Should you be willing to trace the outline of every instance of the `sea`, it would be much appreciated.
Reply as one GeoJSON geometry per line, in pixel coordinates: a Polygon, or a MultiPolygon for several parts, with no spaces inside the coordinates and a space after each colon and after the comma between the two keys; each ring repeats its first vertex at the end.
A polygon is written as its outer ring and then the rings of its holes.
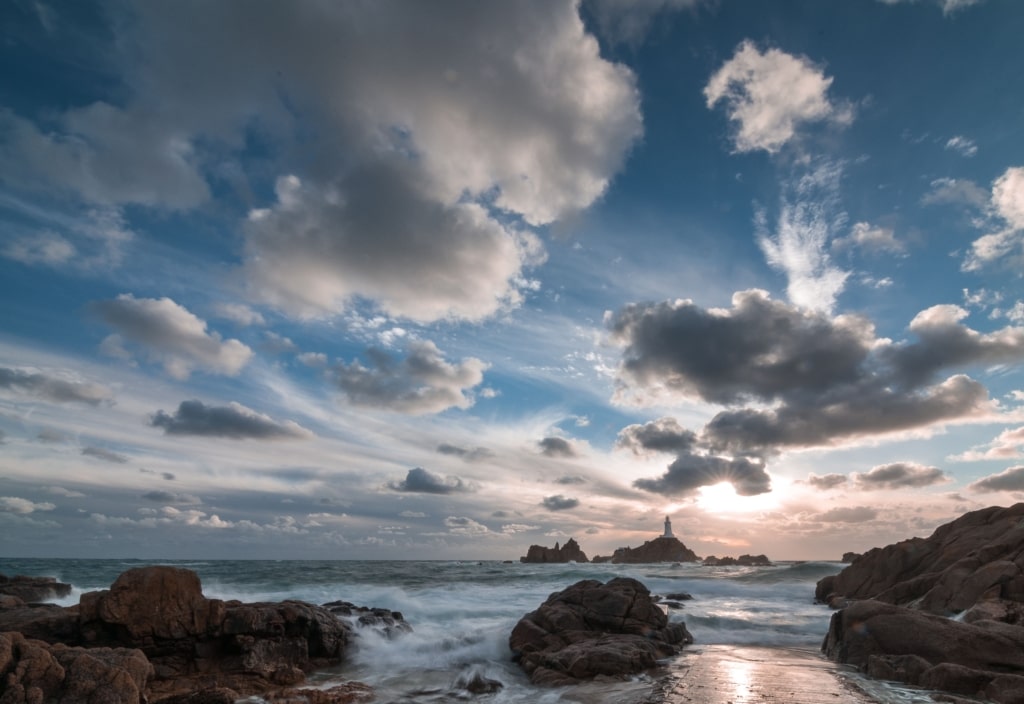
{"type": "MultiPolygon", "coordinates": [[[[464,685],[477,675],[503,684],[499,690],[484,696],[495,704],[614,704],[643,701],[656,684],[658,673],[644,674],[622,682],[595,682],[580,686],[551,689],[533,687],[512,659],[507,638],[520,617],[540,606],[548,596],[582,579],[636,578],[657,596],[683,592],[693,597],[668,610],[670,620],[684,622],[695,640],[694,649],[704,645],[749,645],[779,647],[818,653],[833,611],[814,602],[814,584],[823,577],[838,573],[844,565],[834,562],[781,562],[765,567],[706,567],[696,563],[627,565],[623,564],[528,564],[497,561],[334,561],[14,559],[0,557],[0,573],[54,577],[73,586],[71,595],[55,603],[75,605],[83,592],[105,589],[125,570],[152,564],[172,565],[196,571],[208,598],[268,601],[295,599],[317,604],[342,600],[369,607],[381,607],[401,612],[413,630],[390,640],[368,629],[360,633],[344,665],[313,675],[310,685],[325,688],[353,679],[374,687],[377,703],[438,704],[471,700],[464,685]]],[[[933,701],[911,690],[861,680],[878,701],[905,704],[933,701]]]]}

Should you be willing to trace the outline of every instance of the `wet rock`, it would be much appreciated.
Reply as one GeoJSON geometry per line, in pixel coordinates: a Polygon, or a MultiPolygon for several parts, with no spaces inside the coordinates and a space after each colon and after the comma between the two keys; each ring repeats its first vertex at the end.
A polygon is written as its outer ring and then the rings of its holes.
{"type": "Polygon", "coordinates": [[[641,672],[655,666],[658,660],[678,654],[683,645],[694,642],[683,623],[670,623],[644,585],[631,578],[615,578],[604,584],[595,580],[584,580],[550,596],[537,610],[524,616],[513,630],[509,642],[515,658],[536,685],[559,685],[573,683],[603,675],[620,677],[641,672]]]}
{"type": "Polygon", "coordinates": [[[68,596],[72,589],[71,585],[58,582],[54,577],[39,577],[20,575],[10,577],[0,574],[0,595],[7,595],[16,597],[28,603],[50,601],[68,596]]]}
{"type": "Polygon", "coordinates": [[[347,601],[335,601],[322,605],[334,615],[348,624],[354,634],[358,635],[360,629],[367,628],[390,639],[406,633],[412,632],[412,627],[404,618],[401,612],[381,608],[357,606],[347,601]]]}
{"type": "Polygon", "coordinates": [[[697,555],[676,538],[662,536],[646,542],[638,548],[625,547],[617,549],[610,557],[594,557],[594,563],[603,562],[633,564],[639,564],[669,562],[694,562],[699,560],[697,555]]]}
{"type": "Polygon", "coordinates": [[[840,561],[845,564],[849,564],[853,562],[860,557],[861,557],[861,553],[851,552],[844,552],[840,561]]]}
{"type": "Polygon", "coordinates": [[[455,686],[457,689],[466,691],[474,695],[489,694],[494,693],[500,690],[504,687],[503,683],[497,680],[487,677],[481,672],[474,670],[474,671],[462,674],[456,679],[455,686]]]}
{"type": "Polygon", "coordinates": [[[771,561],[764,555],[749,555],[745,554],[735,558],[728,556],[720,558],[713,556],[706,557],[703,561],[703,566],[772,566],[771,561]]]}

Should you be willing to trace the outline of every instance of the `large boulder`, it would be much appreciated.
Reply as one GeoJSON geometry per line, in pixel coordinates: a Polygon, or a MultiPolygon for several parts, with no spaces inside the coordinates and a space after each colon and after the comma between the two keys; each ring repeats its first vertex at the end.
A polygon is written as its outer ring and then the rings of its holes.
{"type": "Polygon", "coordinates": [[[531,545],[528,550],[527,555],[520,558],[521,563],[566,563],[570,562],[587,563],[588,558],[574,539],[570,538],[561,548],[556,541],[554,548],[549,548],[538,545],[531,545]]]}
{"type": "Polygon", "coordinates": [[[537,610],[527,614],[517,623],[510,636],[509,644],[514,656],[534,684],[545,685],[570,684],[602,675],[620,677],[638,673],[656,666],[658,660],[678,654],[683,645],[694,642],[682,622],[670,623],[645,586],[632,578],[615,578],[604,584],[596,580],[584,580],[550,596],[537,610]]]}
{"type": "Polygon", "coordinates": [[[54,577],[39,577],[20,575],[10,577],[0,574],[0,595],[7,595],[19,598],[25,602],[42,602],[51,601],[69,596],[72,589],[71,585],[59,582],[54,577]]]}
{"type": "Polygon", "coordinates": [[[982,600],[999,599],[1017,602],[1024,601],[1024,502],[1008,508],[994,507],[968,513],[940,527],[929,538],[915,538],[868,551],[834,577],[826,577],[818,583],[815,596],[819,602],[841,605],[852,599],[873,599],[893,604],[909,604],[932,613],[950,615],[964,611],[982,600]]]}
{"type": "Polygon", "coordinates": [[[0,701],[4,704],[35,704],[43,702],[87,702],[99,704],[140,704],[146,701],[145,694],[147,682],[154,669],[140,650],[72,647],[29,639],[17,632],[0,633],[0,701]]]}
{"type": "Polygon", "coordinates": [[[626,547],[615,550],[612,556],[604,557],[595,557],[593,562],[603,562],[633,564],[638,564],[668,562],[697,562],[700,558],[676,538],[662,536],[646,542],[637,548],[626,547]]]}
{"type": "Polygon", "coordinates": [[[1024,701],[1024,628],[995,621],[980,621],[968,624],[916,610],[871,600],[855,602],[834,614],[822,648],[832,660],[857,666],[872,677],[901,681],[916,686],[979,698],[1000,704],[1019,704],[1024,701]]]}

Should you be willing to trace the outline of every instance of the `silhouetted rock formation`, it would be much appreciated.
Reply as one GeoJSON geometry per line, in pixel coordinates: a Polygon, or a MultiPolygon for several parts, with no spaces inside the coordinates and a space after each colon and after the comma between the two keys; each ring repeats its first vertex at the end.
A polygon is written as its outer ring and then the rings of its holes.
{"type": "Polygon", "coordinates": [[[658,537],[645,543],[637,548],[626,547],[617,549],[611,556],[598,556],[593,559],[595,563],[602,562],[634,564],[668,562],[694,562],[700,559],[696,554],[675,537],[658,537]]]}
{"type": "MultiPolygon", "coordinates": [[[[124,572],[108,590],[83,594],[77,607],[28,606],[13,596],[0,609],[0,674],[14,670],[19,684],[8,678],[8,686],[40,687],[46,701],[95,701],[78,679],[103,683],[104,702],[153,702],[179,694],[202,692],[202,698],[187,701],[217,703],[259,693],[269,701],[296,701],[295,696],[318,702],[356,701],[369,695],[365,685],[340,689],[329,700],[324,694],[282,693],[281,689],[302,683],[310,670],[340,664],[358,627],[367,626],[388,634],[410,630],[400,614],[381,609],[365,609],[340,601],[328,608],[297,601],[274,603],[245,603],[204,598],[198,576],[190,570],[170,567],[145,567],[124,572]],[[34,667],[17,667],[25,659],[35,663],[57,662],[63,668],[64,676],[34,667]],[[38,676],[46,680],[35,684],[24,678],[38,676]]],[[[3,702],[37,701],[6,694],[3,702]]]]}
{"type": "Polygon", "coordinates": [[[842,557],[841,560],[842,563],[849,564],[861,557],[861,553],[851,552],[845,552],[842,557]]]}
{"type": "Polygon", "coordinates": [[[771,566],[772,562],[764,555],[751,555],[745,554],[735,558],[727,556],[720,558],[713,556],[706,557],[703,561],[703,566],[771,566]]]}
{"type": "Polygon", "coordinates": [[[1024,503],[1007,508],[994,507],[968,513],[938,528],[928,539],[916,538],[866,552],[838,574],[818,581],[815,597],[818,601],[845,608],[834,614],[822,650],[833,660],[856,665],[871,675],[961,694],[982,696],[1004,704],[1024,702],[1024,503]]]}
{"type": "Polygon", "coordinates": [[[684,624],[669,622],[644,585],[632,578],[615,578],[604,584],[596,580],[584,580],[550,596],[537,610],[527,614],[519,621],[510,635],[509,644],[515,658],[530,677],[533,684],[555,686],[570,684],[600,676],[625,677],[654,667],[658,659],[677,654],[683,645],[694,642],[684,624]]]}
{"type": "Polygon", "coordinates": [[[538,545],[531,545],[526,556],[520,558],[521,563],[566,563],[572,561],[580,563],[588,563],[588,558],[574,539],[570,538],[561,549],[557,541],[553,549],[538,545]]]}

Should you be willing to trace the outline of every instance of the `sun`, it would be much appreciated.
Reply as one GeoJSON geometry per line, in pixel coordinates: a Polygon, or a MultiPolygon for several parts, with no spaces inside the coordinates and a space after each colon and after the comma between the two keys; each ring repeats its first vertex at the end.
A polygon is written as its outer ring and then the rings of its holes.
{"type": "Polygon", "coordinates": [[[753,513],[772,509],[778,507],[778,496],[777,489],[767,493],[753,496],[742,496],[737,494],[732,484],[724,480],[717,484],[699,487],[696,505],[709,513],[716,514],[740,514],[753,513]]]}

